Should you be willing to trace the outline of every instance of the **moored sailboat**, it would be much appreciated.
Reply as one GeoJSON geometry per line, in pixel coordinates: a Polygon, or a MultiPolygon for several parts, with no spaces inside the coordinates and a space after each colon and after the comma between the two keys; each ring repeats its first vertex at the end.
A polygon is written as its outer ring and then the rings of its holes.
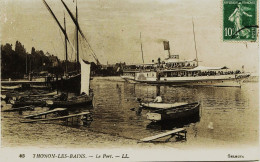
{"type": "Polygon", "coordinates": [[[81,88],[80,93],[82,93],[78,96],[76,96],[69,98],[66,97],[62,99],[52,100],[50,100],[46,101],[47,106],[54,107],[60,107],[73,108],[78,106],[82,106],[91,105],[92,103],[93,97],[94,95],[91,89],[90,88],[90,64],[87,63],[83,60],[80,61],[81,67],[81,88]]]}
{"type": "Polygon", "coordinates": [[[73,86],[73,90],[79,91],[81,75],[80,69],[79,42],[79,36],[81,36],[89,49],[98,66],[100,63],[94,51],[85,36],[81,28],[80,27],[78,20],[78,13],[77,0],[75,1],[76,5],[76,13],[75,17],[74,15],[68,7],[63,0],[61,0],[62,3],[70,17],[75,26],[76,30],[75,31],[75,37],[76,44],[74,49],[74,47],[71,43],[69,39],[66,31],[66,27],[65,16],[64,17],[64,27],[62,27],[58,20],[49,6],[46,2],[47,1],[43,0],[44,3],[47,8],[50,12],[52,16],[55,20],[60,29],[64,35],[65,39],[65,59],[66,57],[65,64],[65,72],[63,78],[62,76],[60,80],[58,80],[56,85],[60,85],[59,88],[66,89],[70,89],[72,84],[73,86]],[[68,64],[67,41],[69,43],[75,52],[76,56],[75,55],[76,61],[76,70],[73,72],[69,72],[68,65],[68,64]]]}

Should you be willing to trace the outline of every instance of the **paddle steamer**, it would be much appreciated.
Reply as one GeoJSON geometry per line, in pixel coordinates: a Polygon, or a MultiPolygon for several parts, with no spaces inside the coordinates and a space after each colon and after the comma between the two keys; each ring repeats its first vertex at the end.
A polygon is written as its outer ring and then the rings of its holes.
{"type": "Polygon", "coordinates": [[[153,59],[151,64],[144,64],[136,65],[129,65],[124,67],[123,71],[123,75],[120,76],[127,81],[132,82],[138,82],[156,84],[165,84],[182,85],[186,85],[193,86],[191,85],[208,86],[230,86],[241,87],[244,80],[250,76],[250,74],[244,72],[244,65],[241,70],[231,70],[225,66],[221,67],[210,67],[200,66],[198,60],[196,46],[196,41],[195,43],[196,59],[192,60],[183,60],[179,59],[179,55],[171,55],[169,41],[164,41],[164,50],[168,50],[168,57],[163,62],[158,57],[158,62],[154,62],[153,59]]]}
{"type": "Polygon", "coordinates": [[[240,70],[231,70],[225,66],[221,67],[209,67],[199,66],[197,60],[180,60],[178,55],[172,55],[160,64],[160,62],[149,64],[135,65],[125,66],[123,73],[121,77],[127,81],[134,82],[138,82],[156,84],[164,84],[183,85],[187,85],[220,86],[241,86],[244,80],[250,76],[250,74],[244,72],[243,68],[240,70]]]}

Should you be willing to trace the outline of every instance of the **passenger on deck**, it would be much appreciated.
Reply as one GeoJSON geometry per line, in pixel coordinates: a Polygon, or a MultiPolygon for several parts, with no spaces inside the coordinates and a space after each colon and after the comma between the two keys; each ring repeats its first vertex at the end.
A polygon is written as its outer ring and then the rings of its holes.
{"type": "Polygon", "coordinates": [[[163,102],[162,101],[162,97],[158,95],[154,100],[154,102],[159,103],[163,102]]]}

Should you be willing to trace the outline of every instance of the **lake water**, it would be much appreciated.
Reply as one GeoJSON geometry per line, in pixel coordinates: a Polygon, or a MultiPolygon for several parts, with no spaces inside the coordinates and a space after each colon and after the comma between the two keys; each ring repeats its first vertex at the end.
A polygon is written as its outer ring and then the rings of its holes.
{"type": "MultiPolygon", "coordinates": [[[[57,144],[73,144],[73,142],[78,140],[83,141],[86,136],[83,136],[85,130],[90,130],[96,132],[100,132],[137,140],[161,132],[179,127],[183,127],[187,129],[187,142],[178,143],[178,145],[208,146],[218,144],[222,146],[241,145],[258,145],[259,123],[258,119],[259,109],[258,83],[245,83],[241,88],[233,87],[185,87],[163,86],[159,87],[161,96],[165,102],[191,102],[198,101],[201,103],[199,116],[177,122],[171,122],[160,124],[155,124],[146,119],[146,111],[143,111],[141,115],[136,114],[131,108],[137,108],[139,104],[136,99],[141,98],[145,100],[149,100],[154,98],[159,86],[143,84],[132,84],[113,79],[105,78],[94,78],[91,83],[91,87],[94,92],[94,108],[89,109],[93,114],[93,121],[90,125],[78,127],[70,126],[66,126],[61,122],[46,124],[35,123],[31,124],[18,122],[22,119],[22,115],[17,112],[2,112],[2,141],[4,145],[16,146],[25,143],[29,146],[42,143],[57,144]]],[[[82,108],[76,111],[84,111],[89,108],[82,108]]],[[[37,108],[36,111],[43,111],[42,108],[37,108]]],[[[33,112],[24,112],[24,115],[33,112]]]]}

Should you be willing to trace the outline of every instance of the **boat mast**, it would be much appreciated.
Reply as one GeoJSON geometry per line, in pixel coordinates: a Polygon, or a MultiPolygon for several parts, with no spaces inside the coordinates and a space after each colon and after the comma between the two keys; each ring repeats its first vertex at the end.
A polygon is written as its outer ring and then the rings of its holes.
{"type": "MultiPolygon", "coordinates": [[[[67,75],[68,71],[68,60],[67,47],[67,40],[65,35],[65,59],[66,57],[65,64],[65,72],[67,75]]],[[[66,34],[66,25],[65,12],[64,14],[64,28],[66,34]]]]}
{"type": "Polygon", "coordinates": [[[27,69],[28,69],[27,64],[27,53],[26,55],[26,75],[28,70],[27,69]]]}
{"type": "Polygon", "coordinates": [[[62,32],[65,36],[66,39],[72,47],[73,49],[74,50],[75,50],[67,35],[67,34],[60,23],[55,15],[45,0],[42,0],[44,4],[54,19],[62,32]]]}
{"type": "MultiPolygon", "coordinates": [[[[76,43],[77,57],[77,71],[79,71],[79,50],[78,35],[79,27],[80,26],[76,25],[76,43]]],[[[78,13],[77,4],[77,0],[76,1],[76,21],[78,24],[78,13]]]]}
{"type": "Polygon", "coordinates": [[[140,31],[140,35],[141,47],[142,57],[143,65],[144,63],[144,58],[143,53],[142,42],[141,37],[141,33],[140,31]]]}
{"type": "Polygon", "coordinates": [[[197,67],[198,65],[198,58],[197,53],[196,40],[195,36],[194,25],[193,19],[192,17],[193,30],[194,39],[195,47],[196,57],[197,67]]]}
{"type": "MultiPolygon", "coordinates": [[[[90,51],[92,54],[92,55],[96,61],[98,66],[99,64],[100,66],[100,63],[95,53],[90,44],[86,38],[79,25],[78,22],[77,18],[75,18],[75,17],[64,2],[63,0],[61,0],[61,1],[69,14],[72,20],[76,26],[80,35],[82,36],[83,40],[85,40],[87,44],[88,48],[89,46],[90,51]]],[[[78,17],[78,14],[76,13],[77,15],[76,16],[78,17]]]]}

